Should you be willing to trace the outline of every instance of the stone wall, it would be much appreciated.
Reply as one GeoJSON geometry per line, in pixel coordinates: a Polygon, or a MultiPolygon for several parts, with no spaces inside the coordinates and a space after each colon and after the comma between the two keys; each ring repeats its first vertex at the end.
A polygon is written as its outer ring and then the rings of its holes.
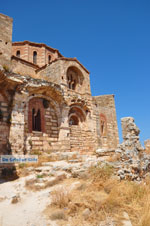
{"type": "Polygon", "coordinates": [[[0,154],[2,154],[3,152],[3,154],[8,152],[9,150],[8,151],[9,147],[8,144],[9,134],[10,124],[8,122],[8,104],[1,94],[0,95],[0,154]]]}
{"type": "Polygon", "coordinates": [[[37,73],[41,78],[51,82],[53,82],[57,84],[60,84],[62,81],[61,75],[62,75],[60,62],[58,61],[56,61],[52,63],[45,68],[44,68],[37,72],[37,73]]]}
{"type": "Polygon", "coordinates": [[[67,86],[67,71],[69,67],[74,67],[78,69],[82,75],[83,77],[83,82],[76,87],[78,88],[74,91],[72,92],[76,92],[82,94],[90,94],[91,96],[90,83],[89,74],[86,69],[85,71],[81,65],[74,59],[67,60],[64,58],[57,59],[59,60],[53,62],[45,68],[38,71],[37,74],[43,79],[45,79],[51,82],[53,82],[59,84],[64,90],[67,86]]]}
{"type": "Polygon", "coordinates": [[[94,115],[96,119],[96,128],[99,146],[99,147],[104,148],[110,148],[115,149],[119,143],[118,128],[117,126],[116,111],[114,99],[114,95],[102,95],[104,96],[99,96],[93,97],[93,105],[94,115]],[[103,123],[104,125],[101,124],[103,123]],[[103,134],[102,132],[103,129],[103,134]]]}
{"type": "Polygon", "coordinates": [[[11,56],[12,37],[12,20],[13,22],[12,18],[9,17],[5,15],[1,14],[0,15],[0,65],[4,66],[6,68],[7,65],[7,69],[9,67],[11,56]]]}
{"type": "Polygon", "coordinates": [[[72,125],[70,128],[70,150],[73,151],[77,151],[82,154],[91,154],[96,150],[97,146],[96,140],[94,135],[91,130],[87,130],[87,129],[82,127],[82,129],[80,126],[72,125]]]}
{"type": "Polygon", "coordinates": [[[38,78],[37,73],[36,75],[35,71],[38,67],[35,66],[29,63],[24,61],[20,61],[20,60],[14,57],[13,56],[12,61],[11,70],[15,73],[20,74],[26,76],[26,75],[30,76],[34,78],[38,78]]]}

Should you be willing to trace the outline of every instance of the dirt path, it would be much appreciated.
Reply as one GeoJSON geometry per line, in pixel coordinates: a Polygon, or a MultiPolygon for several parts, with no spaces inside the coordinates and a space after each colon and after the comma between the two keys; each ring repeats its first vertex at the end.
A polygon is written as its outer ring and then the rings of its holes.
{"type": "Polygon", "coordinates": [[[21,178],[15,181],[11,182],[2,183],[0,186],[0,225],[3,226],[39,226],[56,225],[55,222],[51,222],[47,220],[42,212],[50,202],[50,193],[52,189],[53,188],[48,188],[43,190],[34,192],[32,191],[27,190],[24,185],[25,185],[25,180],[27,177],[25,178],[21,178]],[[11,203],[13,196],[17,196],[18,194],[20,197],[20,201],[17,203],[13,204],[11,203]]]}

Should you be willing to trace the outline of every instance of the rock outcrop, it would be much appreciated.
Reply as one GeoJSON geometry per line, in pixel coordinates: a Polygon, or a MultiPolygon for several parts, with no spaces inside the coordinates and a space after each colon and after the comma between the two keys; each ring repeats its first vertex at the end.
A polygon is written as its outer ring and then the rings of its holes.
{"type": "Polygon", "coordinates": [[[142,178],[146,176],[149,170],[150,166],[150,155],[147,155],[144,151],[144,149],[141,144],[139,138],[140,129],[135,125],[134,118],[130,117],[126,117],[121,119],[122,126],[123,142],[119,145],[117,150],[114,152],[119,155],[120,155],[120,159],[118,163],[117,162],[118,168],[117,175],[122,179],[127,179],[140,181],[141,179],[142,178]]]}
{"type": "Polygon", "coordinates": [[[149,153],[150,155],[150,139],[149,139],[145,141],[144,142],[146,153],[149,153]]]}

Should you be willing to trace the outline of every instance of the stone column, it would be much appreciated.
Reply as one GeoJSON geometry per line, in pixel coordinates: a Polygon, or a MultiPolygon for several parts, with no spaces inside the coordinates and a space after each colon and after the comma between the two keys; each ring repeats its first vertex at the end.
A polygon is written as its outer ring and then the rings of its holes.
{"type": "Polygon", "coordinates": [[[62,110],[62,114],[60,127],[59,136],[59,140],[68,140],[68,138],[70,135],[70,129],[68,121],[68,117],[69,109],[71,109],[67,106],[68,107],[64,107],[62,110]]]}
{"type": "Polygon", "coordinates": [[[67,106],[65,106],[62,110],[62,114],[60,127],[59,136],[59,141],[61,145],[60,144],[60,149],[64,151],[70,150],[70,129],[69,125],[68,120],[69,107],[67,106]]]}
{"type": "Polygon", "coordinates": [[[9,141],[11,145],[12,154],[16,153],[19,154],[23,154],[24,150],[24,123],[25,125],[24,118],[24,104],[26,97],[27,96],[22,94],[16,93],[14,97],[13,103],[13,107],[11,115],[11,123],[10,130],[9,141]]]}

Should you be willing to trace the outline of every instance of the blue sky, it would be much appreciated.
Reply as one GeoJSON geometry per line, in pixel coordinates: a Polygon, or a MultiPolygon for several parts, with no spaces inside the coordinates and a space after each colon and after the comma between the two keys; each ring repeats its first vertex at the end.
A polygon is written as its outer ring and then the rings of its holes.
{"type": "Polygon", "coordinates": [[[141,131],[140,137],[142,142],[150,137],[150,0],[70,0],[34,0],[30,1],[8,0],[1,0],[0,7],[0,12],[14,18],[13,29],[13,41],[20,41],[27,40],[35,42],[41,42],[59,50],[65,57],[76,57],[90,72],[92,95],[115,94],[115,99],[120,137],[121,139],[121,131],[120,118],[126,116],[133,116],[137,125],[141,131]]]}

